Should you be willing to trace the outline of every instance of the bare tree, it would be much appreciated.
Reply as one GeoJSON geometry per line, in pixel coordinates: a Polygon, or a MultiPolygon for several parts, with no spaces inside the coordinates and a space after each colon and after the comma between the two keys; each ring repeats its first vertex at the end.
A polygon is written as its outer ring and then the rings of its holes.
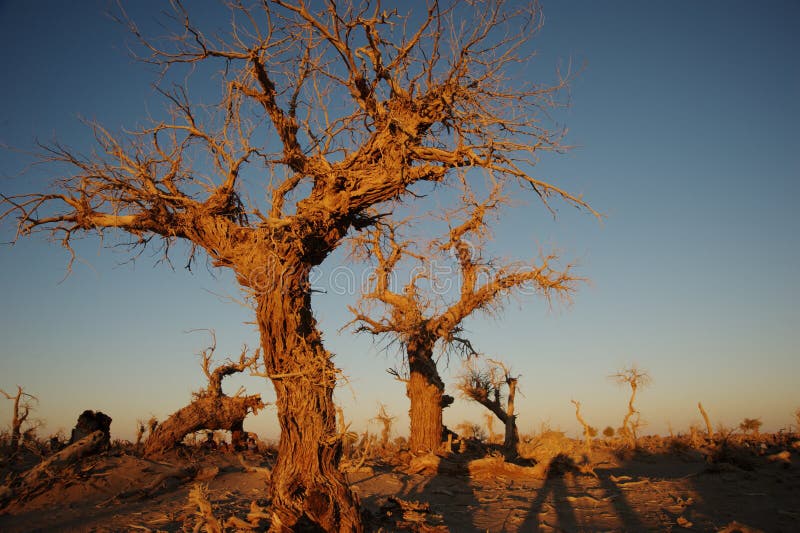
{"type": "Polygon", "coordinates": [[[708,415],[701,402],[698,402],[698,408],[704,420],[707,430],[708,439],[713,443],[714,438],[714,434],[712,426],[708,415]]]}
{"type": "Polygon", "coordinates": [[[745,434],[749,432],[756,437],[759,436],[760,429],[763,423],[759,418],[744,418],[742,422],[739,425],[739,429],[745,434]]]}
{"type": "Polygon", "coordinates": [[[384,404],[380,404],[379,412],[372,420],[379,421],[382,425],[380,445],[384,448],[388,447],[392,424],[396,417],[389,415],[384,404]]]}
{"type": "Polygon", "coordinates": [[[445,215],[451,225],[446,237],[421,250],[415,250],[416,239],[401,240],[399,233],[402,223],[383,220],[359,239],[364,255],[376,262],[370,290],[364,294],[358,308],[352,308],[359,331],[377,335],[388,335],[400,341],[408,372],[391,371],[397,378],[406,383],[406,393],[410,401],[410,434],[409,445],[412,451],[436,451],[441,444],[443,433],[442,412],[454,399],[444,393],[444,384],[438,372],[435,348],[439,341],[445,350],[452,349],[467,356],[476,354],[470,342],[461,335],[463,321],[475,312],[496,313],[506,298],[523,287],[531,287],[548,299],[554,296],[568,297],[579,279],[571,274],[571,264],[562,269],[553,267],[557,259],[553,254],[533,263],[489,261],[481,257],[481,247],[488,233],[487,217],[503,203],[502,185],[498,182],[484,201],[477,201],[469,190],[465,190],[462,209],[445,215]],[[411,272],[410,280],[399,289],[392,286],[392,278],[404,257],[411,257],[429,265],[441,257],[454,256],[458,278],[452,298],[447,294],[432,294],[437,283],[433,269],[424,267],[411,272]]]}
{"type": "Polygon", "coordinates": [[[16,451],[19,447],[23,433],[22,426],[27,422],[34,404],[38,402],[38,398],[28,393],[24,392],[24,388],[18,385],[16,394],[11,394],[1,389],[0,393],[9,400],[13,401],[13,406],[11,428],[11,449],[16,451]]]}
{"type": "Polygon", "coordinates": [[[640,413],[633,407],[638,388],[648,385],[652,380],[646,371],[639,370],[636,365],[632,365],[630,368],[624,369],[609,377],[621,385],[629,385],[631,389],[631,394],[628,405],[628,410],[624,418],[620,431],[629,441],[632,447],[636,445],[636,430],[642,424],[639,415],[635,421],[631,421],[632,416],[640,413]]]}
{"type": "Polygon", "coordinates": [[[501,362],[490,359],[486,360],[488,364],[481,368],[475,364],[475,359],[469,359],[465,364],[466,371],[459,380],[458,387],[464,396],[479,403],[488,409],[504,424],[505,430],[503,446],[509,455],[516,455],[519,441],[519,435],[516,423],[515,404],[516,389],[519,376],[513,375],[508,367],[501,362]],[[503,390],[504,386],[507,390],[504,396],[503,390]]]}
{"type": "Polygon", "coordinates": [[[193,394],[194,398],[188,405],[178,410],[162,423],[157,424],[152,417],[149,423],[150,431],[144,447],[144,454],[149,457],[173,448],[181,442],[186,435],[202,430],[225,430],[231,432],[231,443],[234,448],[242,446],[244,439],[243,421],[250,414],[256,414],[265,407],[259,394],[244,396],[241,389],[232,397],[223,393],[222,382],[224,377],[249,370],[254,374],[260,355],[259,350],[248,357],[246,345],[242,350],[238,361],[228,360],[215,368],[211,367],[216,344],[216,336],[212,333],[212,345],[201,353],[201,365],[208,382],[207,387],[193,394]]]}
{"type": "Polygon", "coordinates": [[[484,413],[484,419],[486,423],[487,431],[487,438],[488,442],[493,443],[497,443],[499,439],[500,435],[495,433],[494,428],[495,418],[492,413],[484,413]]]}
{"type": "Polygon", "coordinates": [[[576,418],[583,428],[584,436],[584,442],[586,450],[587,458],[590,458],[591,454],[592,438],[597,435],[597,430],[588,424],[582,416],[580,412],[581,403],[573,399],[571,402],[575,406],[576,414],[576,418]]]}
{"type": "Polygon", "coordinates": [[[546,86],[519,79],[532,53],[528,46],[542,19],[538,6],[496,0],[486,3],[429,1],[423,11],[406,14],[383,9],[380,3],[266,1],[251,9],[240,2],[230,2],[232,29],[227,35],[198,28],[179,0],[165,25],[173,34],[163,39],[150,39],[123,16],[141,42],[143,59],[164,68],[162,92],[170,113],[133,132],[118,134],[91,123],[98,148],[86,157],[60,143],[43,148],[56,178],[49,191],[2,197],[1,219],[17,218],[17,238],[43,230],[69,249],[74,236],[84,233],[129,235],[132,250],[160,241],[166,255],[177,239],[192,245],[188,265],[203,251],[214,266],[233,269],[240,285],[254,300],[266,372],[273,384],[281,433],[278,456],[269,490],[273,530],[282,531],[310,523],[329,531],[362,529],[357,503],[337,467],[342,447],[336,429],[333,393],[339,372],[324,347],[311,309],[310,271],[338,247],[348,232],[368,227],[376,221],[372,206],[405,199],[415,184],[449,182],[475,168],[531,188],[549,208],[553,197],[590,210],[581,197],[531,175],[541,151],[562,151],[563,128],[551,127],[548,110],[559,106],[570,72],[546,86]],[[190,86],[217,68],[222,92],[217,106],[192,100],[190,86]]]}

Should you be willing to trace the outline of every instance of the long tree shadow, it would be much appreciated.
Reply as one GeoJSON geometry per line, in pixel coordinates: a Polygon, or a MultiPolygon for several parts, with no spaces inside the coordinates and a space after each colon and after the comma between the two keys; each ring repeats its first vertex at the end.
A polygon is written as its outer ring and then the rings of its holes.
{"type": "Polygon", "coordinates": [[[481,505],[470,483],[469,461],[475,458],[468,455],[453,454],[440,459],[435,475],[425,483],[418,485],[417,495],[430,504],[434,512],[441,515],[443,523],[450,531],[459,532],[485,531],[475,527],[475,513],[481,505]]]}
{"type": "MultiPolygon", "coordinates": [[[[558,530],[575,531],[587,527],[591,528],[594,524],[582,523],[573,506],[570,502],[570,498],[575,498],[577,494],[571,494],[566,482],[565,476],[573,477],[581,474],[575,462],[567,455],[559,454],[551,460],[546,479],[532,503],[528,515],[518,531],[537,531],[543,524],[558,530]],[[555,514],[555,524],[545,521],[550,511],[547,506],[551,507],[555,514]]],[[[628,502],[624,494],[610,478],[610,473],[601,471],[596,477],[605,495],[603,499],[611,502],[619,526],[626,531],[643,531],[648,529],[628,502]]]]}
{"type": "Polygon", "coordinates": [[[712,530],[738,523],[765,530],[795,530],[800,514],[800,469],[796,469],[792,450],[800,436],[783,436],[767,443],[765,447],[751,443],[719,444],[703,448],[683,450],[666,444],[647,446],[623,457],[608,449],[598,451],[593,478],[587,468],[579,467],[566,455],[554,459],[545,480],[515,478],[513,483],[501,478],[509,472],[498,470],[497,479],[484,477],[486,470],[470,471],[470,461],[487,457],[486,449],[442,458],[435,470],[424,475],[404,476],[394,493],[398,497],[430,503],[431,515],[441,515],[439,522],[453,531],[537,531],[543,529],[574,531],[601,529],[637,531],[689,528],[712,530]]]}
{"type": "Polygon", "coordinates": [[[552,505],[556,512],[557,526],[561,529],[569,531],[576,530],[578,526],[574,510],[566,498],[568,492],[562,475],[549,475],[545,480],[544,485],[538,490],[537,495],[532,503],[527,517],[520,527],[519,531],[538,531],[543,521],[541,515],[546,514],[545,505],[552,505]],[[552,494],[552,504],[546,503],[552,494]]]}
{"type": "Polygon", "coordinates": [[[609,472],[601,470],[598,474],[598,478],[603,489],[613,505],[615,513],[624,529],[630,531],[641,531],[649,529],[642,522],[636,512],[628,501],[623,491],[613,481],[609,472]]]}

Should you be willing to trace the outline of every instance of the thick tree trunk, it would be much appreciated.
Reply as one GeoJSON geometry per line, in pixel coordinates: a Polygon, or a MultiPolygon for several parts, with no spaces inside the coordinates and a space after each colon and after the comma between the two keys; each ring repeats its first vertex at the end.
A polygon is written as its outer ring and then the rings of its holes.
{"type": "Polygon", "coordinates": [[[409,368],[409,380],[407,384],[407,395],[410,400],[410,428],[409,447],[411,452],[434,452],[438,450],[442,442],[443,431],[442,414],[447,398],[444,394],[444,385],[438,373],[432,353],[433,345],[429,343],[422,343],[410,342],[407,347],[407,352],[409,368]]]}
{"type": "Polygon", "coordinates": [[[243,422],[246,416],[252,412],[256,412],[264,406],[259,395],[232,397],[223,395],[218,397],[212,396],[200,397],[171,415],[167,420],[160,424],[156,428],[149,436],[145,444],[144,452],[145,456],[152,456],[174,448],[183,440],[186,435],[202,430],[225,430],[233,432],[241,431],[243,422]]]}
{"type": "Polygon", "coordinates": [[[507,454],[516,455],[519,441],[519,436],[516,423],[515,404],[515,398],[517,378],[508,378],[507,382],[509,390],[508,395],[506,413],[505,427],[504,448],[507,454]]]}
{"type": "Polygon", "coordinates": [[[512,457],[517,455],[517,449],[519,441],[519,434],[516,422],[516,416],[514,413],[514,405],[513,398],[516,388],[516,382],[514,381],[513,394],[510,387],[508,410],[504,410],[498,401],[486,398],[482,399],[475,398],[476,401],[485,407],[495,415],[504,425],[504,441],[503,446],[506,452],[506,456],[512,457]]]}
{"type": "Polygon", "coordinates": [[[294,268],[285,264],[271,273],[269,283],[256,287],[258,304],[257,317],[261,335],[266,369],[275,389],[277,414],[281,430],[277,460],[272,473],[270,490],[272,518],[271,531],[363,531],[357,500],[347,485],[344,475],[338,469],[342,448],[341,436],[337,434],[335,407],[332,397],[338,374],[329,354],[325,351],[311,311],[307,269],[302,266],[294,268]]]}

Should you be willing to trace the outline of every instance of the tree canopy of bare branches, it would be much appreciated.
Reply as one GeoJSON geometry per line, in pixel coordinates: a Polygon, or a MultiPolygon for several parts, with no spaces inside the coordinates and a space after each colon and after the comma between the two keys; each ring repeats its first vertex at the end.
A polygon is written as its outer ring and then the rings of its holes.
{"type": "MultiPolygon", "coordinates": [[[[508,297],[526,287],[549,300],[554,297],[568,299],[580,279],[573,274],[571,265],[558,269],[556,255],[550,255],[528,263],[484,259],[482,249],[488,234],[488,217],[496,213],[504,202],[501,183],[496,182],[486,199],[478,201],[469,189],[465,190],[461,208],[446,214],[449,230],[445,237],[420,250],[413,239],[403,240],[400,235],[403,225],[386,218],[356,241],[363,256],[373,261],[375,269],[372,286],[364,296],[358,308],[351,308],[358,331],[394,337],[402,346],[408,377],[404,379],[411,404],[410,413],[411,424],[410,445],[413,450],[435,451],[442,442],[442,408],[452,403],[452,398],[444,394],[444,385],[438,373],[434,349],[437,342],[466,356],[477,354],[471,343],[462,333],[464,320],[476,312],[495,314],[508,297]],[[454,257],[457,282],[452,284],[452,290],[437,294],[432,294],[440,283],[430,263],[454,257]],[[392,275],[397,271],[402,260],[410,257],[427,265],[410,273],[408,282],[399,287],[392,287],[392,275]]],[[[507,444],[510,450],[516,446],[513,435],[508,435],[507,444]]],[[[498,414],[505,425],[507,416],[498,414]]]]}
{"type": "Polygon", "coordinates": [[[480,367],[474,358],[465,362],[465,371],[459,378],[458,388],[465,397],[484,406],[504,424],[505,432],[503,446],[510,458],[516,456],[519,439],[518,429],[516,423],[515,400],[519,375],[513,375],[511,371],[503,362],[487,358],[486,364],[480,367]],[[506,389],[505,395],[502,388],[506,389]]]}
{"type": "Polygon", "coordinates": [[[635,364],[630,367],[619,371],[609,377],[621,385],[628,385],[631,389],[631,394],[628,405],[628,410],[624,418],[620,429],[623,435],[627,437],[632,445],[635,446],[637,430],[640,424],[639,413],[634,407],[634,403],[638,389],[646,386],[650,384],[652,379],[647,372],[639,369],[635,364]],[[637,420],[633,421],[630,419],[636,414],[637,420]]]}
{"type": "Polygon", "coordinates": [[[432,0],[407,11],[385,9],[380,2],[265,1],[251,8],[240,2],[229,2],[231,29],[225,34],[211,33],[198,25],[180,0],[173,1],[164,39],[149,36],[123,14],[119,15],[139,41],[140,57],[164,70],[159,88],[169,112],[140,128],[120,134],[91,123],[96,149],[86,156],[62,144],[43,146],[43,160],[53,168],[53,184],[44,192],[2,196],[0,219],[16,221],[17,239],[42,231],[71,250],[72,239],[81,234],[126,234],[133,249],[161,242],[166,254],[179,238],[191,245],[190,265],[198,252],[204,252],[214,266],[232,268],[239,283],[255,301],[265,367],[275,389],[281,438],[270,490],[273,530],[283,531],[308,522],[329,531],[361,529],[357,504],[336,466],[340,455],[332,396],[338,372],[322,343],[310,305],[309,270],[323,261],[351,230],[360,230],[377,222],[374,206],[404,199],[417,183],[446,183],[475,169],[531,189],[551,210],[554,197],[591,212],[583,198],[531,174],[541,152],[562,150],[563,131],[548,120],[547,111],[560,105],[571,73],[559,74],[553,83],[536,84],[518,75],[532,53],[529,44],[542,20],[538,6],[498,0],[482,3],[432,0]],[[204,84],[213,70],[219,72],[220,93],[217,105],[192,100],[192,83],[204,84]]]}

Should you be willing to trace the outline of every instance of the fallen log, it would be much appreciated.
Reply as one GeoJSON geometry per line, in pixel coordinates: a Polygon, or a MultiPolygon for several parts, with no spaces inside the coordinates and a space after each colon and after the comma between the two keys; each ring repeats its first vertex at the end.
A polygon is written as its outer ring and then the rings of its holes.
{"type": "Polygon", "coordinates": [[[66,468],[88,455],[95,453],[106,445],[106,435],[102,430],[98,430],[57,452],[23,474],[11,486],[1,487],[0,492],[4,501],[0,501],[0,505],[12,499],[20,499],[36,493],[50,484],[53,478],[66,468]]]}
{"type": "Polygon", "coordinates": [[[232,440],[236,440],[238,435],[241,435],[243,422],[248,414],[257,412],[264,407],[260,395],[242,396],[232,396],[221,395],[197,397],[188,405],[175,412],[165,421],[157,426],[151,433],[145,443],[144,455],[149,458],[174,448],[181,443],[185,436],[201,430],[226,430],[232,432],[232,440]]]}

